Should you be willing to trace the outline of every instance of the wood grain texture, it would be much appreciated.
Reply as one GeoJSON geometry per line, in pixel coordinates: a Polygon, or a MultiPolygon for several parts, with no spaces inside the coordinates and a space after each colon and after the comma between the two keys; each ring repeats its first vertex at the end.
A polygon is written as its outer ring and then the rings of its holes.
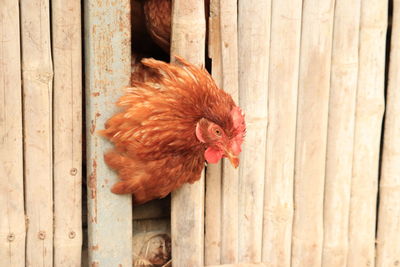
{"type": "Polygon", "coordinates": [[[400,263],[400,175],[399,177],[400,170],[400,92],[398,87],[400,83],[400,0],[393,1],[393,21],[390,51],[389,80],[386,98],[385,132],[383,144],[382,164],[381,171],[381,178],[379,186],[379,208],[376,267],[396,266],[400,263]]]}
{"type": "Polygon", "coordinates": [[[400,0],[393,1],[393,19],[391,41],[391,46],[389,72],[389,78],[386,99],[386,108],[384,136],[381,173],[380,186],[379,184],[380,196],[378,226],[376,267],[397,266],[400,262],[400,175],[400,98],[400,92],[398,87],[400,83],[400,0]]]}
{"type": "Polygon", "coordinates": [[[25,200],[28,223],[26,243],[26,266],[52,266],[53,262],[53,201],[52,150],[52,112],[53,76],[50,33],[50,13],[48,0],[34,0],[30,1],[21,1],[20,5],[21,15],[22,72],[23,83],[24,121],[25,200]]]}
{"type": "Polygon", "coordinates": [[[81,262],[82,238],[82,172],[81,168],[82,164],[82,78],[81,25],[81,1],[67,1],[57,0],[52,2],[52,44],[54,71],[54,126],[53,130],[54,146],[54,215],[54,266],[80,266],[81,262]]]}
{"type": "MultiPolygon", "coordinates": [[[[206,169],[206,180],[205,203],[205,225],[204,248],[204,265],[220,264],[221,260],[221,247],[223,244],[221,241],[221,232],[223,231],[221,219],[222,207],[222,182],[221,177],[222,175],[221,162],[214,164],[209,164],[206,169]]],[[[218,86],[222,86],[222,69],[220,25],[220,0],[210,0],[210,9],[208,39],[208,56],[212,59],[211,73],[214,80],[218,86]]]]}
{"type": "Polygon", "coordinates": [[[325,192],[324,201],[324,238],[322,263],[324,267],[345,267],[347,263],[348,241],[348,230],[352,168],[355,110],[356,103],[358,68],[358,41],[360,21],[360,0],[349,1],[336,0],[335,9],[332,56],[330,97],[329,102],[329,109],[328,132],[326,162],[325,192]]]}
{"type": "Polygon", "coordinates": [[[270,49],[268,107],[269,124],[267,136],[266,165],[263,229],[263,243],[262,260],[273,266],[279,267],[290,266],[291,252],[291,240],[293,216],[293,188],[296,122],[297,108],[297,99],[299,67],[302,1],[282,0],[272,2],[271,42],[270,49]]]}
{"type": "Polygon", "coordinates": [[[359,41],[359,67],[357,97],[354,142],[354,149],[350,207],[348,267],[374,266],[375,258],[375,239],[378,178],[382,120],[384,109],[384,92],[385,58],[388,0],[361,0],[360,34],[359,41]]]}
{"type": "Polygon", "coordinates": [[[296,134],[294,202],[295,207],[292,240],[292,255],[291,266],[296,267],[304,266],[313,267],[321,266],[323,234],[323,208],[325,165],[328,112],[330,79],[331,53],[334,6],[334,0],[305,0],[303,3],[302,30],[298,103],[297,127],[296,134]]]}
{"type": "MultiPolygon", "coordinates": [[[[201,179],[193,184],[186,184],[172,193],[171,212],[172,255],[174,267],[199,266],[204,266],[204,172],[201,179]]],[[[172,3],[172,24],[171,47],[172,62],[174,62],[173,55],[180,55],[193,64],[200,65],[204,65],[205,47],[205,29],[204,4],[202,1],[190,0],[174,0],[172,3]]]]}
{"type": "Polygon", "coordinates": [[[21,267],[25,266],[25,226],[24,203],[23,170],[22,116],[21,77],[20,62],[21,58],[20,53],[19,5],[17,0],[12,1],[6,1],[0,5],[0,210],[4,211],[0,219],[0,266],[12,266],[21,267]]]}
{"type": "Polygon", "coordinates": [[[271,1],[259,0],[238,1],[238,27],[239,103],[243,109],[246,116],[247,132],[241,155],[241,163],[238,194],[239,198],[238,213],[238,262],[261,262],[264,194],[264,188],[267,128],[268,120],[267,115],[268,93],[268,76],[271,10],[271,1]]]}
{"type": "Polygon", "coordinates": [[[88,185],[88,224],[89,246],[89,266],[132,266],[132,207],[130,195],[116,195],[111,193],[110,188],[117,181],[116,174],[107,167],[103,160],[103,155],[112,145],[97,134],[98,130],[103,129],[105,121],[116,112],[115,101],[124,91],[124,87],[129,84],[131,70],[130,15],[130,0],[125,0],[84,0],[85,32],[84,31],[85,40],[86,100],[87,149],[88,185]]]}
{"type": "MultiPolygon", "coordinates": [[[[222,193],[221,236],[221,263],[237,263],[239,255],[238,231],[239,229],[238,212],[239,202],[239,171],[242,167],[235,169],[227,159],[223,159],[222,166],[222,193]]],[[[220,0],[220,43],[219,43],[221,54],[222,76],[222,88],[229,93],[237,104],[239,103],[238,46],[238,12],[237,1],[231,0],[220,0]]]]}

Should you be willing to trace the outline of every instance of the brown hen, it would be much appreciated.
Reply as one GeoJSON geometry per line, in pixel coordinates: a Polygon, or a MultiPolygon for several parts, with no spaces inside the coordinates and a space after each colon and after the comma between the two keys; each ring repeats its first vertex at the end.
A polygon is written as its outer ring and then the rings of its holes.
{"type": "Polygon", "coordinates": [[[244,117],[241,110],[227,93],[217,87],[214,81],[205,69],[196,67],[179,58],[181,66],[174,65],[152,59],[145,59],[141,62],[146,66],[139,71],[146,72],[142,77],[144,81],[133,81],[126,94],[120,98],[117,104],[123,110],[108,120],[102,134],[116,145],[114,149],[105,154],[105,161],[111,168],[116,170],[121,180],[113,186],[112,192],[119,194],[132,193],[135,204],[140,204],[156,198],[162,198],[186,182],[192,183],[198,180],[206,160],[210,163],[216,163],[223,157],[227,157],[236,168],[239,163],[238,156],[240,152],[245,132],[245,126],[244,117]]]}

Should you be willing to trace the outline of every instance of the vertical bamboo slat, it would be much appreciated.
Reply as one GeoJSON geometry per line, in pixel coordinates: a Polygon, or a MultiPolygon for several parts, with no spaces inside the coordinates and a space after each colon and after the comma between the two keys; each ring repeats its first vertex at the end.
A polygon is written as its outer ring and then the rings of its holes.
{"type": "Polygon", "coordinates": [[[393,1],[393,17],[389,73],[389,77],[386,101],[386,106],[385,125],[382,160],[381,177],[379,189],[380,189],[379,215],[378,222],[377,250],[376,265],[378,267],[395,266],[400,264],[400,166],[400,92],[399,88],[400,80],[400,0],[393,1]]]}
{"type": "Polygon", "coordinates": [[[354,140],[353,171],[353,175],[351,188],[349,238],[348,267],[374,266],[375,256],[375,241],[377,189],[382,119],[384,108],[384,88],[386,35],[388,4],[388,0],[361,0],[361,10],[359,50],[359,68],[356,113],[354,140]]]}
{"type": "MultiPolygon", "coordinates": [[[[186,184],[181,188],[172,193],[171,214],[172,254],[174,267],[199,266],[204,266],[204,174],[201,179],[192,185],[186,184]]],[[[173,55],[178,55],[183,57],[193,64],[200,65],[204,65],[205,47],[205,27],[204,2],[195,0],[172,0],[172,22],[171,51],[172,61],[174,61],[173,55]]]]}
{"type": "MultiPolygon", "coordinates": [[[[228,160],[224,159],[222,163],[222,222],[221,229],[222,233],[221,240],[221,263],[234,263],[238,261],[238,210],[239,204],[238,200],[239,188],[239,170],[234,168],[228,160]]],[[[222,61],[222,88],[230,94],[236,103],[239,103],[238,52],[238,36],[237,13],[237,0],[220,0],[220,32],[221,42],[220,42],[222,61]]]]}
{"type": "Polygon", "coordinates": [[[132,204],[130,195],[116,195],[111,193],[110,189],[117,179],[115,174],[104,164],[103,155],[112,145],[97,134],[98,130],[103,129],[105,121],[116,112],[115,102],[129,83],[131,70],[130,15],[130,0],[84,0],[85,32],[86,107],[87,143],[88,193],[89,266],[132,266],[132,204]]]}
{"type": "Polygon", "coordinates": [[[295,164],[295,176],[294,199],[295,207],[292,240],[292,259],[291,263],[293,267],[321,267],[323,232],[323,207],[325,164],[328,112],[332,37],[334,5],[334,0],[303,0],[302,33],[300,59],[297,126],[295,164]]]}
{"type": "Polygon", "coordinates": [[[293,214],[293,189],[294,167],[296,120],[297,108],[297,96],[300,44],[302,1],[280,0],[272,3],[271,39],[269,72],[268,107],[269,123],[267,139],[265,191],[264,202],[263,244],[262,259],[272,266],[279,267],[290,266],[291,252],[291,241],[293,214]]]}
{"type": "Polygon", "coordinates": [[[50,13],[48,0],[32,0],[30,1],[21,1],[22,67],[24,106],[24,151],[25,173],[25,195],[26,213],[28,220],[28,225],[26,251],[26,266],[52,266],[53,262],[53,208],[52,153],[52,83],[53,77],[50,34],[50,13]]]}
{"type": "Polygon", "coordinates": [[[356,100],[358,68],[358,42],[360,19],[360,0],[349,1],[345,0],[336,0],[334,23],[331,76],[331,84],[329,104],[328,133],[326,162],[324,212],[324,237],[322,262],[324,267],[345,267],[347,262],[348,240],[348,231],[352,169],[354,126],[356,100]]]}
{"type": "Polygon", "coordinates": [[[25,227],[24,204],[23,179],[22,126],[22,111],[20,57],[19,7],[17,0],[12,1],[5,1],[0,7],[0,209],[3,213],[0,217],[0,266],[17,266],[21,267],[25,266],[25,227]]]}
{"type": "Polygon", "coordinates": [[[238,218],[239,224],[238,228],[239,238],[238,262],[261,262],[262,241],[263,209],[265,166],[267,123],[268,79],[270,19],[271,1],[259,0],[250,1],[239,1],[238,8],[238,44],[239,66],[239,83],[240,103],[246,115],[247,132],[241,155],[241,163],[238,193],[239,197],[238,218]]]}
{"type": "MultiPolygon", "coordinates": [[[[220,264],[221,260],[221,247],[223,244],[221,241],[221,232],[224,230],[221,228],[222,198],[221,163],[208,165],[206,169],[206,175],[207,179],[206,183],[205,202],[205,225],[204,248],[204,261],[205,265],[220,264]]],[[[212,76],[218,86],[222,86],[222,69],[220,25],[220,0],[210,0],[210,10],[208,38],[208,46],[209,56],[212,60],[212,76]]]]}
{"type": "Polygon", "coordinates": [[[52,35],[54,67],[54,172],[54,250],[54,266],[80,266],[81,262],[82,236],[82,214],[81,210],[82,204],[81,200],[82,176],[81,168],[82,154],[82,100],[81,29],[81,22],[80,1],[69,1],[57,0],[52,2],[52,35]]]}

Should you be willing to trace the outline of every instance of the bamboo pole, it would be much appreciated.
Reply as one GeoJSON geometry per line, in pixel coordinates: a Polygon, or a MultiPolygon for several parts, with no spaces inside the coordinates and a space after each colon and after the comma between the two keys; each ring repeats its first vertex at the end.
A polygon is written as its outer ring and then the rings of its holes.
{"type": "Polygon", "coordinates": [[[19,5],[17,0],[13,1],[7,1],[0,6],[0,121],[0,210],[4,213],[0,218],[0,266],[25,266],[25,227],[24,204],[23,174],[22,131],[22,111],[20,57],[19,5]]]}
{"type": "Polygon", "coordinates": [[[271,37],[269,72],[269,84],[268,103],[269,125],[267,136],[266,169],[264,206],[263,241],[262,259],[271,266],[281,267],[290,266],[291,252],[291,241],[293,214],[293,186],[296,124],[298,76],[300,49],[302,1],[283,0],[273,1],[272,8],[271,37]]]}
{"type": "Polygon", "coordinates": [[[54,266],[80,266],[81,262],[82,237],[81,200],[82,176],[81,168],[82,162],[82,100],[81,25],[80,0],[71,1],[55,0],[52,4],[52,31],[54,74],[54,214],[54,225],[54,266]]]}
{"type": "Polygon", "coordinates": [[[354,144],[353,169],[353,176],[351,188],[349,238],[348,267],[374,266],[375,256],[375,236],[377,189],[382,120],[384,109],[384,92],[385,58],[388,1],[376,0],[361,0],[361,19],[359,53],[359,68],[356,113],[354,144]]]}
{"type": "Polygon", "coordinates": [[[324,267],[345,267],[347,263],[348,239],[348,229],[351,185],[355,111],[357,87],[358,63],[358,42],[360,19],[360,0],[349,1],[345,0],[336,0],[335,10],[332,55],[331,82],[330,94],[326,167],[324,210],[324,237],[322,262],[324,267]]]}
{"type": "Polygon", "coordinates": [[[28,227],[26,243],[26,266],[52,266],[53,262],[53,209],[52,156],[52,83],[53,77],[50,34],[50,13],[48,0],[33,0],[31,1],[21,1],[22,69],[24,104],[24,151],[25,173],[25,195],[26,213],[28,220],[28,227]]]}
{"type": "Polygon", "coordinates": [[[239,199],[238,216],[239,216],[238,229],[239,237],[238,262],[261,262],[262,240],[263,210],[265,164],[267,127],[268,75],[268,60],[269,56],[271,1],[259,0],[250,1],[239,1],[238,10],[238,23],[239,83],[240,103],[246,115],[247,132],[241,155],[241,164],[238,195],[239,199]]]}
{"type": "MultiPolygon", "coordinates": [[[[205,265],[220,264],[221,260],[221,247],[224,243],[221,243],[221,232],[224,230],[221,228],[222,200],[221,162],[217,164],[209,164],[206,169],[206,175],[207,179],[206,183],[205,206],[205,225],[204,248],[204,261],[205,265]]],[[[210,6],[209,29],[208,46],[209,56],[212,60],[212,76],[218,86],[222,87],[222,69],[220,25],[220,0],[210,0],[210,6]]]]}
{"type": "MultiPolygon", "coordinates": [[[[191,185],[187,184],[172,193],[171,212],[172,255],[174,266],[191,266],[195,267],[204,265],[204,176],[202,173],[202,179],[191,185]]],[[[172,0],[172,24],[171,49],[172,61],[174,61],[173,55],[182,56],[192,63],[198,65],[204,65],[205,47],[205,27],[204,2],[195,0],[172,0]]]]}
{"type": "Polygon", "coordinates": [[[131,71],[130,14],[130,0],[84,0],[85,20],[85,51],[86,89],[87,137],[88,197],[89,266],[132,266],[132,204],[130,195],[116,195],[110,192],[110,188],[117,180],[115,173],[108,168],[103,160],[103,155],[112,145],[97,134],[98,130],[103,129],[105,121],[116,112],[115,100],[122,94],[129,83],[131,71]]]}
{"type": "Polygon", "coordinates": [[[396,266],[400,264],[400,162],[400,92],[398,87],[400,83],[400,0],[393,1],[393,19],[391,41],[389,76],[388,86],[386,100],[386,110],[382,161],[381,176],[379,188],[380,197],[379,208],[376,267],[396,266]]]}
{"type": "Polygon", "coordinates": [[[302,29],[300,68],[298,102],[297,128],[296,143],[294,201],[295,207],[292,240],[292,259],[291,263],[293,267],[301,266],[314,267],[321,266],[323,234],[323,205],[326,145],[328,114],[329,90],[331,55],[334,4],[334,0],[305,0],[303,4],[302,29]]]}
{"type": "MultiPolygon", "coordinates": [[[[221,239],[221,263],[236,263],[238,260],[238,215],[239,200],[238,196],[239,192],[239,169],[234,169],[228,160],[224,159],[222,163],[222,207],[221,230],[222,234],[221,239]]],[[[237,104],[239,100],[238,57],[238,30],[237,19],[238,9],[236,0],[220,0],[220,32],[221,40],[220,45],[222,61],[222,88],[230,94],[237,104]]]]}

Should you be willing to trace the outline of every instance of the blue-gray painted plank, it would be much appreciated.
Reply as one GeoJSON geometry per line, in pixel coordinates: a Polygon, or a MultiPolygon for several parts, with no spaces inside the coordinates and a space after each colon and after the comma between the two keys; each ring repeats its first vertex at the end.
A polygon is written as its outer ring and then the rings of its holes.
{"type": "Polygon", "coordinates": [[[116,111],[114,103],[124,90],[124,86],[128,85],[130,76],[131,62],[130,27],[130,0],[84,0],[85,30],[85,68],[86,72],[87,156],[88,178],[88,208],[89,262],[90,266],[132,266],[132,215],[131,196],[121,196],[112,194],[109,189],[116,180],[116,175],[104,164],[103,155],[106,150],[110,149],[111,145],[96,133],[104,127],[104,122],[116,111]]]}

